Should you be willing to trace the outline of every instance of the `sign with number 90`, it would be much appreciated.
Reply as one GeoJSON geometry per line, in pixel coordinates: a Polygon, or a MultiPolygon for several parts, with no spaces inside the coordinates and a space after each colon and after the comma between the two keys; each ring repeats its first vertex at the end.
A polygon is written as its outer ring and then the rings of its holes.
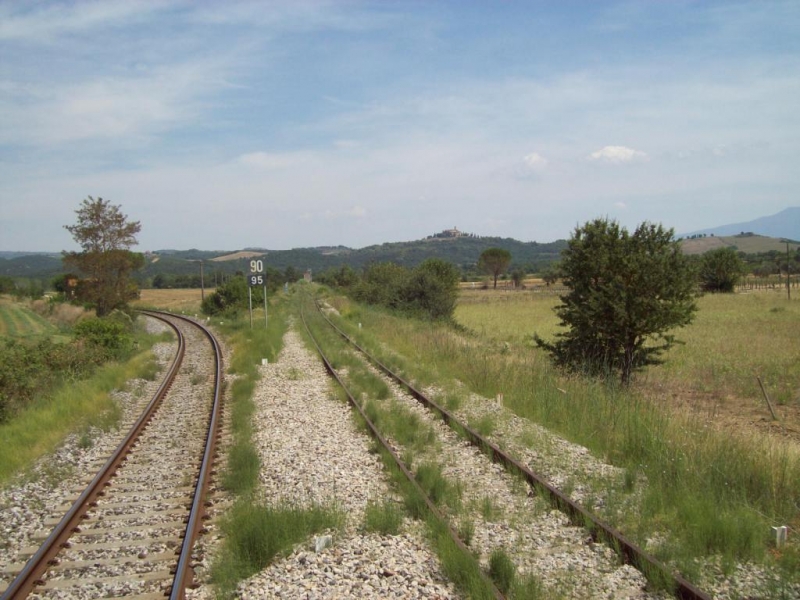
{"type": "Polygon", "coordinates": [[[250,260],[250,273],[264,273],[264,265],[263,260],[257,259],[259,260],[250,260]]]}

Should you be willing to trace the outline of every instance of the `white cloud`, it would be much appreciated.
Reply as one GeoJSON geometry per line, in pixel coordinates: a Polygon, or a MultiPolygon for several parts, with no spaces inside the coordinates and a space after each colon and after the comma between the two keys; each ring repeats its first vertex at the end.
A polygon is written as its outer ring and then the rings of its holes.
{"type": "Polygon", "coordinates": [[[619,164],[640,161],[644,161],[648,160],[648,155],[644,152],[623,146],[606,146],[588,156],[588,160],[603,162],[613,164],[619,164]]]}
{"type": "Polygon", "coordinates": [[[619,201],[614,203],[614,207],[618,209],[623,210],[627,208],[627,207],[626,203],[622,201],[619,201]]]}
{"type": "Polygon", "coordinates": [[[534,152],[525,156],[523,160],[527,168],[534,171],[539,171],[544,169],[548,164],[548,160],[542,156],[538,153],[534,152]]]}
{"type": "Polygon", "coordinates": [[[260,170],[275,170],[286,169],[298,165],[306,160],[306,156],[300,153],[271,153],[259,151],[240,155],[236,160],[239,163],[252,168],[260,170]]]}
{"type": "Polygon", "coordinates": [[[83,140],[107,140],[117,144],[194,123],[206,110],[202,98],[227,86],[221,76],[226,66],[215,59],[174,64],[147,70],[131,76],[100,77],[60,86],[47,83],[24,85],[6,82],[0,90],[0,108],[9,118],[0,122],[0,142],[28,145],[53,144],[83,140]]]}
{"type": "Polygon", "coordinates": [[[8,6],[0,8],[0,40],[21,40],[38,43],[50,41],[59,36],[89,31],[96,31],[118,24],[130,24],[133,19],[146,17],[160,9],[164,4],[160,2],[130,2],[126,0],[118,2],[80,2],[73,5],[61,6],[47,6],[27,12],[20,10],[15,12],[8,6]]]}

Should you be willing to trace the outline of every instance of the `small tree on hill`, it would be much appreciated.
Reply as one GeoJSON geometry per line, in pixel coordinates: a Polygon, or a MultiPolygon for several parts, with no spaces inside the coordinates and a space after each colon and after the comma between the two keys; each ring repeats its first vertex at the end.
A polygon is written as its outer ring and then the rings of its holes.
{"type": "Polygon", "coordinates": [[[484,250],[479,257],[478,269],[492,276],[494,284],[494,289],[496,289],[498,277],[506,271],[511,262],[511,254],[507,250],[495,247],[484,250]]]}
{"type": "Polygon", "coordinates": [[[723,247],[706,252],[701,259],[700,271],[699,275],[701,288],[705,291],[714,292],[732,293],[744,271],[744,265],[739,255],[733,248],[723,247]]]}
{"type": "Polygon", "coordinates": [[[679,244],[673,238],[673,231],[648,223],[641,224],[632,235],[614,221],[598,219],[577,228],[562,255],[561,272],[569,291],[555,310],[567,332],[557,334],[555,343],[548,343],[535,336],[538,345],[548,351],[556,364],[568,369],[596,375],[618,374],[622,383],[628,384],[635,369],[661,362],[658,357],[677,341],[666,331],[689,324],[696,309],[695,273],[688,258],[682,254],[679,244]]]}
{"type": "Polygon", "coordinates": [[[95,200],[90,195],[76,212],[78,219],[77,224],[64,226],[82,248],[82,252],[64,252],[62,261],[68,266],[75,268],[86,276],[79,284],[77,290],[78,298],[92,304],[95,308],[97,316],[103,316],[115,309],[123,307],[138,294],[138,289],[129,275],[144,265],[144,257],[140,254],[131,252],[129,248],[137,243],[136,235],[141,229],[140,222],[129,222],[118,206],[99,198],[95,200]]]}

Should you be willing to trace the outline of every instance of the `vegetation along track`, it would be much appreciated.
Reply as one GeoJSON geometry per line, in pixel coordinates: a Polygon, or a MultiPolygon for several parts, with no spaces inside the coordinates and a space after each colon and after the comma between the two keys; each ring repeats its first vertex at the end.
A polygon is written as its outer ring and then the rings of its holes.
{"type": "Polygon", "coordinates": [[[587,528],[594,541],[602,541],[615,550],[624,562],[637,568],[650,580],[671,590],[676,597],[686,600],[709,600],[710,596],[679,575],[673,573],[662,563],[649,555],[619,532],[571,499],[568,495],[550,484],[542,477],[477,432],[458,420],[452,413],[429,398],[402,377],[391,370],[374,357],[329,319],[315,300],[317,310],[327,324],[352,347],[364,356],[374,367],[387,376],[426,408],[466,439],[471,444],[490,457],[492,461],[501,465],[510,473],[521,478],[541,496],[549,500],[550,504],[567,515],[574,525],[587,528]]]}
{"type": "Polygon", "coordinates": [[[146,315],[166,322],[178,334],[178,350],[164,381],[142,415],[107,461],[4,592],[2,600],[28,597],[49,598],[65,597],[88,598],[134,596],[138,598],[184,598],[184,589],[192,584],[192,546],[202,527],[206,498],[221,420],[222,361],[220,348],[214,336],[203,326],[183,317],[147,311],[146,315]]]}

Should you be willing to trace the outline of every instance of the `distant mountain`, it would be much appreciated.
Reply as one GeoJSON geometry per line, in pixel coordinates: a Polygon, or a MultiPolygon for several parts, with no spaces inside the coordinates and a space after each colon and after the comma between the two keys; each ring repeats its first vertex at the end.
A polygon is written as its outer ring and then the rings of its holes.
{"type": "Polygon", "coordinates": [[[790,207],[774,215],[763,217],[746,222],[720,226],[713,228],[695,231],[677,236],[685,238],[699,235],[732,236],[744,233],[752,233],[763,236],[777,238],[783,238],[791,240],[800,240],[800,207],[790,207]]]}

